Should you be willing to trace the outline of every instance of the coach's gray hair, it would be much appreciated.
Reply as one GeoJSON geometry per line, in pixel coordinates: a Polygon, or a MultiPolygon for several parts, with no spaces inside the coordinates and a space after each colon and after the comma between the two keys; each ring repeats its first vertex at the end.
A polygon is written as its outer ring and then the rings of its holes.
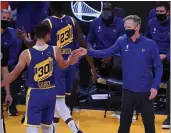
{"type": "Polygon", "coordinates": [[[130,15],[126,17],[125,16],[124,21],[132,19],[130,20],[132,20],[137,24],[141,25],[141,20],[139,16],[135,15],[130,15]]]}

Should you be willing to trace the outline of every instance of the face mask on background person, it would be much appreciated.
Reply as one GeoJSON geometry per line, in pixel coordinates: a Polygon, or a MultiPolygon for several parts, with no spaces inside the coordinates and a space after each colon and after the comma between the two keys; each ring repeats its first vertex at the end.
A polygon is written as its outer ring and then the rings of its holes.
{"type": "Polygon", "coordinates": [[[3,29],[7,29],[5,28],[9,27],[10,22],[6,20],[1,20],[1,28],[3,29]]]}
{"type": "Polygon", "coordinates": [[[157,19],[161,22],[165,21],[167,18],[166,12],[165,14],[156,14],[157,19]]]}
{"type": "Polygon", "coordinates": [[[110,11],[103,11],[102,14],[102,18],[105,20],[110,20],[112,17],[112,12],[110,11]]]}

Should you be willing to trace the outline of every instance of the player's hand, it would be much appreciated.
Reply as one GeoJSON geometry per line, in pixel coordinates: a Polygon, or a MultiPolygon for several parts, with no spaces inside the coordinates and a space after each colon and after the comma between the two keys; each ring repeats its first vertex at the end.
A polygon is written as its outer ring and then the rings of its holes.
{"type": "Polygon", "coordinates": [[[72,65],[78,63],[79,57],[80,57],[77,53],[73,52],[72,52],[70,56],[68,57],[68,61],[70,65],[72,65]]]}
{"type": "Polygon", "coordinates": [[[156,88],[152,88],[151,87],[150,92],[149,100],[151,100],[155,98],[157,96],[158,90],[154,89],[156,88]]]}
{"type": "Polygon", "coordinates": [[[166,59],[166,54],[160,54],[160,58],[162,61],[166,59]]]}
{"type": "Polygon", "coordinates": [[[107,68],[109,64],[112,58],[113,57],[110,57],[102,59],[101,63],[102,61],[102,67],[106,68],[106,66],[107,68]]]}
{"type": "Polygon", "coordinates": [[[79,48],[79,52],[80,56],[83,56],[87,54],[87,49],[83,48],[79,48]]]}
{"type": "Polygon", "coordinates": [[[30,33],[28,33],[27,36],[27,40],[30,41],[32,40],[31,37],[30,33]]]}
{"type": "Polygon", "coordinates": [[[18,37],[22,40],[24,40],[31,41],[31,37],[30,33],[27,34],[24,29],[24,27],[22,27],[22,30],[17,28],[16,33],[18,37]]]}
{"type": "Polygon", "coordinates": [[[22,27],[22,30],[17,28],[16,32],[17,36],[18,37],[22,40],[24,40],[24,39],[27,35],[24,29],[24,27],[22,27]]]}
{"type": "Polygon", "coordinates": [[[5,104],[9,106],[12,104],[12,100],[13,100],[10,94],[6,94],[5,100],[5,104]]]}
{"type": "Polygon", "coordinates": [[[80,48],[75,50],[72,52],[80,56],[83,56],[87,54],[87,49],[83,48],[80,48]]]}
{"type": "Polygon", "coordinates": [[[91,73],[93,77],[92,79],[94,83],[97,79],[97,73],[95,68],[91,68],[91,73]]]}

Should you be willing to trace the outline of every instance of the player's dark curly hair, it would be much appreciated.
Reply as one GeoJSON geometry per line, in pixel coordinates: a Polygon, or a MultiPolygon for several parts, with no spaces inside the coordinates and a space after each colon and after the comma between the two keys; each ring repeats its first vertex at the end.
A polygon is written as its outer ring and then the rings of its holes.
{"type": "Polygon", "coordinates": [[[41,23],[37,25],[36,24],[35,32],[36,38],[39,39],[43,38],[49,33],[50,33],[51,30],[49,26],[45,24],[41,23]]]}

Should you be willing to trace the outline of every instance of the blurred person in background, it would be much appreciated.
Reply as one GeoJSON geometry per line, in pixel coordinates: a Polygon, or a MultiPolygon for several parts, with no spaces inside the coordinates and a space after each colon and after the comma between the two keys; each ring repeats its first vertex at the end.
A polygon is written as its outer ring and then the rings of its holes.
{"type": "MultiPolygon", "coordinates": [[[[19,55],[21,52],[22,45],[22,41],[16,36],[16,30],[10,27],[11,18],[11,14],[10,10],[5,9],[1,11],[1,45],[5,46],[3,47],[8,47],[9,51],[8,69],[9,69],[10,73],[13,70],[17,63],[19,55]]],[[[16,109],[17,100],[17,96],[20,91],[21,86],[21,82],[20,78],[17,78],[11,85],[11,93],[13,100],[12,104],[9,106],[8,111],[8,115],[11,116],[17,116],[18,114],[17,107],[16,109]]]]}
{"type": "MultiPolygon", "coordinates": [[[[155,41],[158,47],[160,55],[163,65],[163,72],[162,81],[167,83],[170,77],[170,57],[169,59],[170,51],[170,6],[169,2],[163,1],[161,2],[157,2],[155,12],[156,10],[156,17],[149,20],[147,30],[145,34],[146,36],[147,37],[155,41]]],[[[167,105],[166,103],[167,109],[168,118],[163,122],[162,128],[170,128],[170,107],[168,103],[170,100],[169,101],[170,95],[170,87],[169,83],[167,89],[166,93],[167,99],[166,97],[167,105]]]]}
{"type": "MultiPolygon", "coordinates": [[[[12,102],[12,98],[10,92],[10,85],[7,86],[4,87],[6,88],[1,88],[1,109],[0,124],[0,132],[2,133],[6,133],[4,119],[3,110],[3,105],[5,100],[5,104],[8,106],[10,106],[12,102]]],[[[7,54],[9,54],[8,47],[7,47],[1,43],[1,65],[2,79],[6,77],[4,76],[7,76],[9,72],[8,69],[8,59],[9,55],[7,54]]]]}
{"type": "MultiPolygon", "coordinates": [[[[163,121],[162,126],[163,129],[170,129],[170,77],[169,80],[167,84],[166,95],[166,112],[167,118],[163,121]]],[[[169,65],[170,63],[170,50],[167,55],[166,54],[166,58],[169,65]]]]}
{"type": "Polygon", "coordinates": [[[156,9],[151,9],[148,16],[148,20],[149,20],[156,17],[156,9]]]}
{"type": "MultiPolygon", "coordinates": [[[[115,9],[115,5],[111,2],[104,2],[103,9],[101,16],[93,21],[91,24],[89,32],[87,37],[87,41],[89,45],[89,47],[94,49],[99,50],[105,49],[110,47],[114,44],[118,37],[122,36],[125,32],[124,31],[124,23],[122,18],[120,18],[116,17],[114,10],[115,9]]],[[[108,57],[110,58],[101,58],[99,59],[95,58],[95,64],[98,69],[99,75],[105,78],[109,76],[111,67],[111,61],[112,57],[108,57]]],[[[96,85],[97,89],[99,87],[101,87],[101,85],[97,83],[96,85]]]]}
{"type": "MultiPolygon", "coordinates": [[[[4,120],[3,109],[3,105],[5,100],[5,104],[9,106],[10,106],[12,102],[12,98],[10,92],[10,85],[6,85],[8,86],[5,86],[5,88],[1,88],[1,112],[0,116],[1,114],[0,119],[0,132],[2,133],[6,133],[4,120]]],[[[2,79],[6,77],[4,76],[7,76],[9,72],[8,69],[9,52],[8,45],[7,47],[1,39],[1,57],[0,55],[1,59],[1,69],[2,79]]],[[[4,27],[6,27],[5,24],[6,26],[5,22],[7,23],[9,23],[1,19],[1,37],[2,35],[3,34],[5,29],[4,27]]],[[[6,15],[9,16],[6,18],[9,18],[8,21],[9,19],[10,21],[10,15],[6,15]]]]}
{"type": "MultiPolygon", "coordinates": [[[[2,1],[1,4],[1,10],[7,9],[5,10],[11,10],[11,8],[8,1],[2,1]]],[[[12,10],[14,11],[11,11],[12,16],[11,27],[13,27],[14,29],[15,25],[16,17],[17,10],[12,10]]]]}
{"type": "Polygon", "coordinates": [[[163,63],[163,67],[164,69],[163,74],[162,81],[168,81],[168,80],[170,77],[170,73],[167,72],[170,70],[170,66],[168,64],[166,59],[166,55],[169,53],[170,49],[170,6],[169,2],[164,2],[164,1],[162,2],[157,2],[156,7],[156,17],[150,20],[149,20],[147,28],[145,35],[147,37],[155,41],[158,47],[160,55],[160,57],[163,63]]]}
{"type": "MultiPolygon", "coordinates": [[[[148,20],[149,20],[156,17],[156,9],[154,8],[149,11],[148,20]]],[[[170,5],[170,2],[169,3],[170,5]]]]}

